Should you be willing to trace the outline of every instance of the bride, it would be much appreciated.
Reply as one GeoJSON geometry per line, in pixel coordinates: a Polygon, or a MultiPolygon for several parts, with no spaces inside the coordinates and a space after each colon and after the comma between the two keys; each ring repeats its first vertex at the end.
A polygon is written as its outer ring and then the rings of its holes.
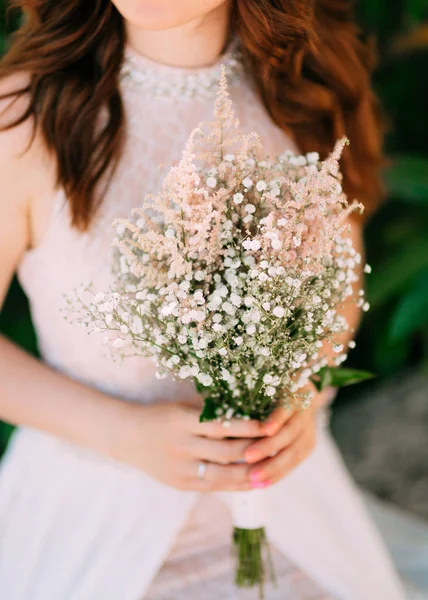
{"type": "MultiPolygon", "coordinates": [[[[1,387],[0,418],[17,425],[0,469],[0,591],[6,600],[159,600],[239,598],[243,592],[234,589],[229,551],[230,519],[225,491],[266,487],[268,534],[273,546],[279,586],[268,590],[267,599],[403,600],[405,593],[386,548],[340,458],[326,425],[326,408],[333,390],[320,394],[303,414],[278,410],[270,425],[235,421],[227,432],[217,423],[198,423],[198,397],[189,384],[156,379],[154,366],[148,359],[134,358],[117,365],[106,358],[102,340],[66,323],[61,313],[63,297],[82,282],[92,281],[99,290],[108,287],[110,272],[106,257],[113,235],[110,223],[140,204],[145,194],[158,191],[165,167],[177,160],[190,131],[201,121],[210,119],[221,68],[225,67],[234,106],[244,130],[257,130],[270,154],[289,149],[326,155],[344,133],[352,140],[343,162],[347,193],[363,201],[368,215],[378,204],[381,136],[376,102],[369,85],[370,53],[360,40],[347,2],[298,0],[94,0],[18,0],[26,16],[0,66],[0,179],[3,185],[0,203],[0,291],[3,296],[15,269],[30,302],[42,359],[37,361],[5,339],[0,340],[1,387]]],[[[354,241],[361,248],[361,222],[352,222],[354,241]]],[[[360,314],[349,308],[348,320],[357,326],[360,314]]]]}

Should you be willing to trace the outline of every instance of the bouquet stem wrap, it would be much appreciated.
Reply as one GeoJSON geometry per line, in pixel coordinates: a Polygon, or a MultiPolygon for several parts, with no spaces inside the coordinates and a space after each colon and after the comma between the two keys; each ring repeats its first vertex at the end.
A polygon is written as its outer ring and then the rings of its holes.
{"type": "Polygon", "coordinates": [[[251,587],[258,586],[260,598],[264,598],[264,584],[269,576],[274,585],[276,581],[272,559],[264,525],[265,505],[265,496],[263,490],[251,490],[253,491],[231,493],[231,508],[234,527],[232,536],[234,552],[236,559],[236,571],[235,582],[238,587],[251,587]]]}

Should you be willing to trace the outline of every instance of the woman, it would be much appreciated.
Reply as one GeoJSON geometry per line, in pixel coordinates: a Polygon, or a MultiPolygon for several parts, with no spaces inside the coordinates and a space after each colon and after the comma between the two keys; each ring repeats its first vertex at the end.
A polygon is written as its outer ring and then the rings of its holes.
{"type": "MultiPolygon", "coordinates": [[[[380,129],[375,101],[369,87],[370,54],[359,38],[346,1],[193,0],[152,2],[148,0],[66,0],[18,0],[27,16],[0,68],[2,105],[0,142],[1,214],[1,287],[3,295],[15,270],[29,299],[43,359],[39,363],[3,338],[0,345],[1,375],[0,418],[21,426],[16,430],[3,463],[0,478],[0,589],[7,600],[119,600],[235,597],[227,553],[231,523],[220,496],[198,494],[265,487],[269,504],[268,533],[273,545],[279,578],[279,590],[269,589],[268,598],[334,598],[342,600],[403,600],[402,586],[321,419],[328,394],[319,394],[304,414],[277,410],[270,425],[235,421],[227,432],[217,423],[198,424],[198,399],[191,386],[155,378],[152,362],[137,357],[119,365],[105,358],[101,340],[65,323],[60,311],[63,295],[87,280],[104,289],[109,282],[108,250],[113,233],[109,226],[115,216],[126,216],[147,192],[157,192],[164,173],[157,166],[176,161],[191,129],[211,115],[221,64],[225,65],[234,106],[244,130],[258,130],[268,151],[275,154],[289,148],[328,154],[336,139],[347,133],[352,143],[343,164],[347,191],[363,200],[369,214],[379,198],[380,129]]],[[[361,247],[361,224],[353,223],[354,242],[361,247]]],[[[360,315],[350,310],[347,317],[355,327],[360,315]]]]}

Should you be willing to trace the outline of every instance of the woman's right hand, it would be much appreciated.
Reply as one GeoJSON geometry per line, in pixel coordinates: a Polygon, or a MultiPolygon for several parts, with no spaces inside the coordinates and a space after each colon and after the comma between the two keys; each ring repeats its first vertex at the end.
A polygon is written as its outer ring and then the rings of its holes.
{"type": "Polygon", "coordinates": [[[245,421],[234,419],[228,428],[215,421],[200,423],[199,418],[201,410],[199,400],[199,406],[194,403],[162,403],[146,405],[126,404],[124,418],[119,428],[120,432],[115,443],[114,458],[140,469],[158,481],[181,490],[206,491],[230,491],[251,489],[250,468],[254,466],[244,462],[244,452],[255,439],[264,436],[261,423],[255,420],[245,421]],[[206,462],[206,471],[203,479],[198,479],[198,465],[202,462],[206,462]]]}

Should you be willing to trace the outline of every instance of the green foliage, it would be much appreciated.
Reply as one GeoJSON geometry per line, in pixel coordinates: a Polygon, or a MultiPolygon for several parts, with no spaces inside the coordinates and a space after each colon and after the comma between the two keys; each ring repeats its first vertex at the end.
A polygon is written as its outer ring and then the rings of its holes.
{"type": "Polygon", "coordinates": [[[372,379],[374,375],[367,371],[338,367],[323,367],[315,376],[311,377],[311,380],[314,384],[317,390],[321,391],[328,387],[335,387],[339,388],[351,385],[372,379]]]}

